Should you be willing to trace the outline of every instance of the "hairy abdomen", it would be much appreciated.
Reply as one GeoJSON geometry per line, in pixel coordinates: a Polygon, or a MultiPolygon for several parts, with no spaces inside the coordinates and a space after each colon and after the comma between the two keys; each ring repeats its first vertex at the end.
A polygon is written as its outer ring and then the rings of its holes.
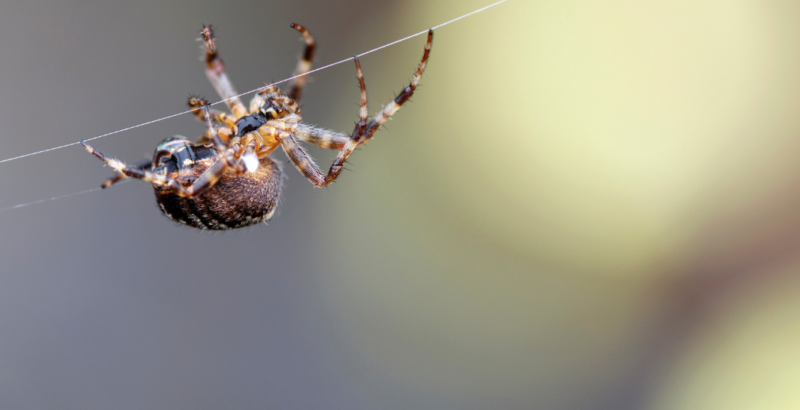
{"type": "MultiPolygon", "coordinates": [[[[237,175],[229,170],[212,186],[195,198],[186,198],[156,189],[156,198],[161,210],[165,215],[179,223],[201,229],[224,230],[247,226],[269,220],[276,209],[280,195],[282,174],[277,164],[270,157],[265,157],[260,160],[260,165],[255,172],[237,175]]],[[[206,167],[196,166],[191,170],[197,178],[206,167]]]]}

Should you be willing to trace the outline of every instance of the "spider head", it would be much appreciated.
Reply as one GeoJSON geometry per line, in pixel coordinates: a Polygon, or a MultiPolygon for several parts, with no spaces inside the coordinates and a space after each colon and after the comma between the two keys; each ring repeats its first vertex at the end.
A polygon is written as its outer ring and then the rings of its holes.
{"type": "Polygon", "coordinates": [[[282,118],[288,114],[287,110],[279,104],[272,104],[272,102],[268,100],[259,109],[259,113],[264,116],[266,120],[270,120],[282,118]]]}
{"type": "Polygon", "coordinates": [[[291,114],[301,115],[299,107],[296,101],[291,98],[275,87],[268,87],[259,93],[258,99],[253,99],[259,104],[257,109],[258,113],[264,116],[266,120],[281,119],[291,114]]]}

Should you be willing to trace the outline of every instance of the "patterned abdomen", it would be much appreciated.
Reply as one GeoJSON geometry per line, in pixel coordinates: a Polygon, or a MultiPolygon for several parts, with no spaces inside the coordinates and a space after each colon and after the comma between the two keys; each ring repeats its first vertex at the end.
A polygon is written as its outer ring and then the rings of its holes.
{"type": "MultiPolygon", "coordinates": [[[[200,229],[223,230],[238,228],[269,220],[273,215],[278,203],[281,189],[282,175],[279,166],[269,157],[260,158],[260,165],[255,172],[237,175],[230,169],[212,186],[195,198],[186,198],[167,192],[155,189],[157,203],[164,214],[174,221],[200,229]]],[[[191,173],[197,178],[208,167],[199,163],[191,167],[191,173]]]]}

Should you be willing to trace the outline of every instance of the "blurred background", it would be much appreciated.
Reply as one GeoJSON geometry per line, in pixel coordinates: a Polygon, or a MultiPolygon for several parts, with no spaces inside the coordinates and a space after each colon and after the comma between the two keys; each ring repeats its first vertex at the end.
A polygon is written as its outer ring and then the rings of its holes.
{"type": "MultiPolygon", "coordinates": [[[[606,2],[513,0],[438,30],[422,88],[375,139],[353,155],[348,171],[329,189],[315,189],[289,164],[281,208],[269,225],[215,234],[182,227],[160,215],[149,184],[131,182],[106,190],[0,213],[0,409],[487,409],[800,409],[800,166],[800,2],[775,0],[606,2]]],[[[213,23],[230,77],[241,92],[291,75],[303,45],[290,23],[308,26],[318,42],[317,66],[337,61],[431,27],[489,4],[492,0],[434,1],[135,1],[0,1],[0,157],[7,158],[95,136],[182,111],[189,93],[217,98],[204,75],[197,35],[202,23],[213,23]]],[[[0,164],[0,208],[96,187],[113,173],[78,146],[0,164]]],[[[312,75],[302,101],[305,121],[349,133],[357,116],[359,98],[354,69],[349,62],[312,75]]],[[[422,54],[423,36],[362,58],[372,114],[406,84],[422,54]]],[[[186,115],[94,141],[96,148],[130,162],[145,158],[166,135],[200,136],[204,126],[186,115]]],[[[335,153],[311,148],[320,165],[327,167],[335,153]]]]}

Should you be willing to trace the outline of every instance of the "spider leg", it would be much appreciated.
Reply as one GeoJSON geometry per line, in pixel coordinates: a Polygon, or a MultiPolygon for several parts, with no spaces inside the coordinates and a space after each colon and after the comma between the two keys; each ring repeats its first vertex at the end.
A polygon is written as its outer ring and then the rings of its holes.
{"type": "Polygon", "coordinates": [[[319,128],[313,127],[300,123],[294,131],[294,136],[300,140],[323,148],[334,149],[341,149],[352,139],[362,134],[367,124],[368,113],[367,108],[367,98],[366,89],[360,62],[357,57],[354,57],[357,71],[361,95],[360,117],[351,136],[341,133],[319,128]]]}
{"type": "MultiPolygon", "coordinates": [[[[101,188],[106,188],[121,181],[122,180],[128,177],[124,174],[120,173],[115,176],[111,178],[101,185],[101,188]]],[[[130,167],[142,170],[152,168],[152,159],[146,159],[138,162],[130,166],[130,167]]]]}
{"type": "Polygon", "coordinates": [[[204,42],[206,69],[206,74],[216,91],[223,100],[227,100],[227,103],[233,114],[237,119],[247,115],[247,110],[237,95],[238,94],[233,85],[226,74],[223,60],[218,55],[215,43],[215,38],[211,26],[204,26],[200,33],[202,41],[204,42]]]}
{"type": "Polygon", "coordinates": [[[232,169],[235,173],[240,174],[248,170],[255,171],[258,165],[258,160],[255,153],[256,147],[255,139],[250,138],[244,151],[245,156],[241,161],[238,157],[242,152],[241,144],[236,143],[229,147],[227,142],[222,140],[216,131],[207,101],[200,100],[199,105],[203,109],[204,118],[209,128],[208,132],[209,138],[215,145],[219,156],[203,173],[187,186],[183,185],[175,179],[171,178],[164,174],[157,174],[145,169],[147,165],[152,166],[151,159],[145,167],[144,162],[129,166],[123,162],[115,159],[109,158],[83,141],[80,142],[88,151],[109,165],[124,177],[116,177],[102,185],[104,188],[126,177],[136,178],[149,182],[155,186],[169,191],[181,197],[194,197],[202,193],[217,182],[228,169],[232,169]]]}
{"type": "Polygon", "coordinates": [[[326,181],[326,177],[308,154],[302,147],[292,134],[287,133],[283,131],[277,130],[278,137],[281,145],[290,160],[301,173],[311,182],[317,187],[323,187],[331,183],[326,181]]]}
{"type": "Polygon", "coordinates": [[[340,133],[320,128],[313,127],[300,123],[298,126],[294,134],[297,139],[323,148],[334,149],[341,149],[351,137],[346,134],[340,133]]]}
{"type": "MultiPolygon", "coordinates": [[[[218,161],[213,165],[191,185],[189,187],[185,187],[176,180],[168,177],[162,174],[156,174],[146,170],[130,166],[121,161],[106,156],[83,141],[81,142],[85,149],[103,161],[125,177],[137,178],[173,192],[184,197],[192,197],[198,195],[206,188],[215,182],[218,177],[212,181],[211,175],[206,178],[206,174],[216,174],[217,173],[215,168],[225,167],[224,161],[218,161]]],[[[107,185],[103,183],[102,187],[105,188],[107,185]]]]}
{"type": "Polygon", "coordinates": [[[366,124],[366,117],[367,108],[366,99],[366,92],[361,71],[360,64],[356,58],[356,63],[362,94],[362,102],[359,122],[357,123],[350,140],[345,145],[341,150],[334,161],[327,176],[326,181],[331,182],[336,178],[343,168],[345,162],[353,150],[364,143],[372,137],[377,129],[401,107],[413,94],[420,81],[428,60],[432,44],[433,36],[433,31],[429,30],[423,56],[409,85],[392,101],[388,104],[366,124]]]}
{"type": "Polygon", "coordinates": [[[197,118],[206,123],[207,127],[206,131],[197,141],[198,144],[203,144],[214,143],[220,154],[228,152],[228,143],[231,139],[234,133],[232,128],[235,127],[235,120],[226,114],[222,113],[218,113],[211,109],[208,101],[200,98],[189,98],[189,104],[197,118]],[[214,125],[220,118],[214,114],[222,114],[225,120],[234,120],[232,126],[225,126],[218,128],[214,125]]]}
{"type": "MultiPolygon", "coordinates": [[[[392,101],[379,112],[372,120],[367,123],[367,105],[366,90],[359,60],[354,57],[361,91],[361,104],[360,117],[350,138],[346,140],[325,177],[310,157],[297,142],[293,134],[286,137],[278,136],[280,142],[290,159],[304,176],[312,182],[315,186],[320,187],[328,185],[337,178],[350,154],[359,146],[368,140],[382,124],[396,112],[413,94],[420,80],[426,66],[432,44],[433,31],[429,30],[423,56],[410,84],[392,101]]],[[[309,137],[310,133],[306,131],[305,139],[314,139],[309,137]]],[[[293,132],[297,133],[300,128],[299,124],[293,132]]]]}
{"type": "MultiPolygon", "coordinates": [[[[189,186],[184,186],[175,179],[169,177],[163,174],[158,174],[142,169],[127,165],[123,162],[106,156],[83,141],[81,142],[85,149],[110,166],[116,171],[125,176],[121,179],[128,177],[139,179],[150,183],[157,187],[167,190],[179,196],[189,198],[197,196],[201,194],[207,189],[212,186],[220,179],[227,169],[227,165],[225,161],[220,159],[215,162],[209,167],[195,180],[189,186]]],[[[104,183],[101,187],[106,188],[108,183],[104,183]]]]}
{"type": "Polygon", "coordinates": [[[298,24],[292,23],[291,27],[301,32],[304,38],[305,44],[306,44],[302,58],[299,60],[298,65],[294,73],[295,76],[300,75],[302,76],[292,79],[291,86],[290,97],[292,100],[299,101],[302,93],[302,90],[307,80],[307,76],[302,74],[306,73],[310,70],[316,46],[314,39],[304,27],[298,24]]]}
{"type": "Polygon", "coordinates": [[[309,155],[302,147],[292,133],[298,128],[298,124],[285,122],[282,120],[270,120],[267,124],[260,127],[258,131],[259,135],[263,139],[274,141],[278,141],[283,148],[289,159],[302,174],[317,187],[326,186],[325,177],[309,155]]]}
{"type": "Polygon", "coordinates": [[[353,57],[356,66],[361,94],[361,102],[360,117],[351,136],[343,140],[338,136],[332,136],[326,140],[322,140],[312,137],[311,127],[305,127],[301,129],[300,125],[295,126],[291,131],[296,134],[305,134],[303,138],[315,141],[322,141],[327,143],[340,145],[340,151],[330,168],[327,175],[323,175],[318,167],[311,158],[299,144],[293,135],[289,134],[288,136],[280,135],[277,129],[273,134],[277,137],[288,156],[300,172],[316,186],[321,187],[326,186],[333,182],[339,175],[347,158],[360,143],[367,126],[367,118],[368,118],[366,89],[360,62],[357,57],[353,57]]]}
{"type": "MultiPolygon", "coordinates": [[[[226,113],[211,109],[210,112],[214,121],[221,123],[230,128],[234,127],[237,119],[226,113]]],[[[203,110],[203,100],[195,97],[190,97],[187,102],[190,108],[197,119],[203,122],[205,122],[203,110]]]]}
{"type": "Polygon", "coordinates": [[[195,197],[203,193],[207,189],[214,185],[223,175],[228,168],[226,162],[220,158],[208,168],[195,180],[189,186],[185,187],[179,184],[180,189],[174,189],[170,185],[170,190],[179,196],[188,198],[195,197]]]}
{"type": "MultiPolygon", "coordinates": [[[[266,125],[261,127],[259,131],[263,137],[271,137],[279,141],[290,160],[305,177],[317,187],[327,186],[337,178],[342,169],[341,165],[335,161],[325,176],[312,159],[299,143],[294,134],[301,130],[300,134],[306,137],[312,134],[308,131],[312,127],[301,128],[299,124],[287,123],[281,120],[272,120],[266,125]]],[[[348,146],[353,146],[344,158],[356,147],[355,138],[363,132],[366,126],[367,117],[366,104],[366,91],[360,67],[360,63],[356,57],[355,62],[359,76],[362,95],[362,102],[361,117],[355,128],[352,136],[344,141],[340,138],[333,138],[327,141],[333,143],[338,142],[342,147],[337,162],[348,146]]]]}
{"type": "Polygon", "coordinates": [[[429,30],[423,56],[419,65],[409,85],[392,101],[388,104],[377,114],[373,118],[367,126],[365,131],[358,139],[357,146],[365,143],[385,121],[391,117],[413,94],[418,85],[426,66],[432,45],[433,35],[433,31],[429,30]]]}

